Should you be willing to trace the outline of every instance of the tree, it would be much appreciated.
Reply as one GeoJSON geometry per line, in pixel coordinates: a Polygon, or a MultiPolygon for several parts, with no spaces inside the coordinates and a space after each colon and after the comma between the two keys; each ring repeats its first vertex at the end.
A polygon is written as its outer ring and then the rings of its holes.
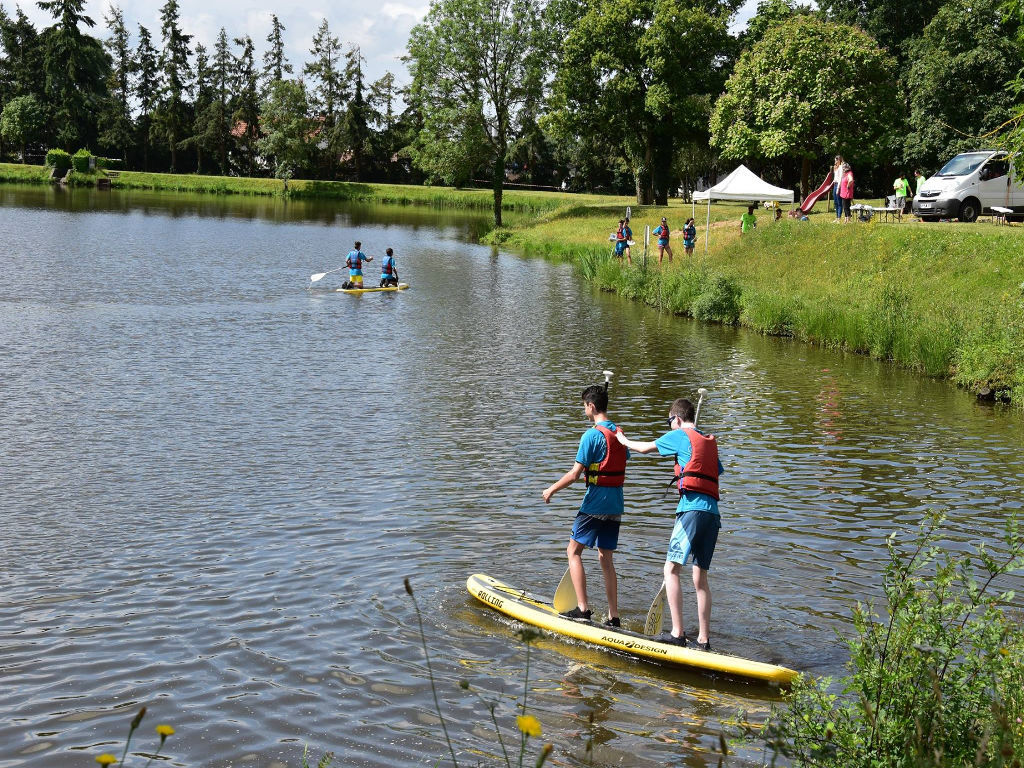
{"type": "MultiPolygon", "coordinates": [[[[1014,81],[1010,85],[1017,99],[1011,120],[1004,126],[1000,137],[1004,145],[1008,148],[1018,157],[1024,156],[1024,93],[1024,72],[1018,74],[1014,81]]],[[[1016,27],[1015,39],[1017,46],[1017,55],[1024,57],[1024,0],[1007,0],[1004,6],[1004,10],[1007,20],[1011,20],[1016,27]]],[[[1014,172],[1020,178],[1022,170],[1018,169],[1014,172]]]]}
{"type": "Polygon", "coordinates": [[[693,142],[707,144],[707,124],[701,120],[701,107],[710,94],[720,93],[732,44],[727,26],[737,4],[732,0],[719,3],[708,0],[562,0],[551,9],[562,40],[551,108],[562,111],[562,134],[572,130],[587,142],[609,145],[627,161],[633,173],[638,204],[665,203],[672,184],[671,169],[676,146],[693,142]]]}
{"type": "Polygon", "coordinates": [[[903,155],[906,162],[919,167],[936,169],[955,153],[990,144],[988,136],[1013,116],[1013,93],[1005,86],[1024,66],[1022,52],[1014,43],[1015,21],[1004,22],[997,0],[948,0],[914,45],[914,58],[906,81],[910,110],[903,155]]]}
{"type": "Polygon", "coordinates": [[[167,0],[161,9],[162,35],[163,45],[160,56],[160,97],[154,116],[153,131],[157,137],[166,141],[170,154],[170,172],[174,173],[177,169],[177,154],[180,142],[185,138],[189,122],[188,105],[185,98],[192,76],[189,60],[189,42],[192,36],[182,33],[179,22],[180,14],[177,0],[167,0]]]}
{"type": "Polygon", "coordinates": [[[29,142],[41,140],[46,121],[46,112],[35,96],[31,95],[17,96],[8,102],[0,113],[0,134],[3,138],[20,147],[22,164],[26,162],[27,146],[29,142]]]}
{"type": "Polygon", "coordinates": [[[260,104],[258,74],[255,63],[253,41],[248,35],[243,38],[235,38],[234,43],[242,47],[240,55],[234,58],[234,69],[235,73],[232,121],[232,132],[241,151],[243,167],[246,174],[250,176],[255,175],[256,163],[256,142],[260,135],[260,104]]]}
{"type": "Polygon", "coordinates": [[[152,116],[157,104],[159,81],[158,53],[152,44],[152,37],[148,30],[140,24],[138,41],[135,58],[135,97],[139,107],[137,128],[142,148],[142,168],[149,171],[149,153],[151,145],[151,137],[152,116]]]}
{"type": "Polygon", "coordinates": [[[210,64],[208,73],[204,73],[204,86],[209,89],[208,98],[205,89],[197,91],[196,119],[193,126],[194,134],[190,140],[199,153],[206,151],[217,158],[220,174],[225,175],[231,171],[230,154],[233,143],[230,101],[232,97],[234,58],[231,53],[226,31],[221,27],[215,46],[213,58],[210,64]]]}
{"type": "Polygon", "coordinates": [[[28,17],[17,6],[14,19],[7,16],[0,18],[0,42],[5,52],[4,79],[7,83],[7,99],[22,95],[36,95],[42,102],[45,98],[45,78],[39,78],[44,66],[45,54],[43,41],[28,17]]]}
{"type": "Polygon", "coordinates": [[[494,222],[501,226],[506,161],[511,144],[515,141],[519,112],[542,85],[544,47],[537,0],[433,0],[424,22],[411,30],[407,60],[420,97],[419,103],[424,113],[425,126],[416,143],[416,162],[425,168],[436,167],[438,161],[472,164],[477,158],[491,162],[494,222]],[[453,146],[460,150],[452,156],[453,146]]]}
{"type": "Polygon", "coordinates": [[[44,62],[46,97],[53,104],[57,142],[70,152],[76,144],[90,142],[96,135],[98,105],[104,96],[108,64],[102,45],[94,38],[83,34],[79,29],[79,23],[92,28],[96,23],[83,12],[84,0],[41,0],[37,4],[40,9],[47,11],[55,18],[55,24],[45,30],[43,37],[45,48],[44,62]]]}
{"type": "Polygon", "coordinates": [[[197,44],[196,49],[195,86],[195,99],[193,103],[195,118],[193,125],[194,134],[187,139],[187,144],[196,150],[196,174],[203,174],[203,153],[204,147],[201,138],[203,117],[214,100],[211,68],[206,48],[201,44],[197,44]]]}
{"type": "Polygon", "coordinates": [[[270,45],[269,49],[263,55],[263,75],[268,89],[273,82],[283,79],[285,73],[292,73],[294,67],[285,59],[282,32],[286,29],[276,14],[272,14],[272,29],[266,40],[270,45]]]}
{"type": "Polygon", "coordinates": [[[324,151],[322,165],[327,176],[333,176],[338,153],[339,135],[339,124],[338,115],[344,101],[343,78],[339,69],[340,45],[338,38],[331,35],[328,23],[325,18],[321,23],[313,40],[313,46],[310,51],[313,59],[303,67],[303,72],[312,82],[312,86],[308,93],[311,105],[317,114],[320,138],[317,146],[324,151]]]}
{"type": "Polygon", "coordinates": [[[818,7],[828,20],[861,28],[895,59],[898,68],[901,72],[910,59],[911,50],[909,44],[913,39],[920,36],[924,29],[947,0],[918,0],[914,3],[903,0],[819,0],[818,7]]]}
{"type": "Polygon", "coordinates": [[[744,52],[715,107],[711,119],[711,141],[725,159],[769,158],[790,157],[801,161],[801,194],[807,195],[811,160],[838,152],[850,160],[872,163],[893,156],[891,128],[899,116],[893,63],[871,38],[859,29],[806,16],[797,16],[786,22],[769,28],[760,42],[744,52]]]}
{"type": "Polygon", "coordinates": [[[117,5],[111,5],[109,15],[104,19],[111,36],[103,43],[111,59],[111,66],[107,81],[107,97],[104,101],[100,114],[100,126],[99,141],[104,146],[120,149],[121,158],[127,159],[129,145],[133,137],[133,125],[131,111],[131,75],[135,68],[128,30],[125,24],[122,10],[117,5]]]}
{"type": "Polygon", "coordinates": [[[287,80],[274,80],[270,86],[270,93],[261,105],[264,136],[257,141],[259,152],[274,159],[275,177],[288,179],[307,166],[310,160],[312,146],[310,142],[313,132],[314,124],[309,115],[309,102],[304,85],[301,81],[287,80]]]}
{"type": "Polygon", "coordinates": [[[363,97],[362,57],[359,47],[352,47],[346,55],[345,77],[353,86],[352,96],[347,105],[343,127],[343,140],[351,156],[356,181],[365,181],[367,159],[372,153],[368,123],[369,119],[369,109],[363,97]]]}
{"type": "Polygon", "coordinates": [[[367,107],[367,118],[372,129],[371,138],[374,146],[373,153],[380,171],[386,180],[394,180],[393,160],[400,146],[396,106],[399,98],[398,91],[393,74],[388,72],[370,85],[366,101],[367,107]]]}

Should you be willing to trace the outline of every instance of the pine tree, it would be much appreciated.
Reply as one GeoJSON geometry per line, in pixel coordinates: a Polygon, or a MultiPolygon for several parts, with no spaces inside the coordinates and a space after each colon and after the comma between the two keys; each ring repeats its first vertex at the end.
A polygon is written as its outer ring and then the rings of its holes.
{"type": "Polygon", "coordinates": [[[321,152],[322,172],[328,177],[333,176],[338,155],[339,135],[339,116],[344,100],[342,75],[339,68],[340,44],[338,38],[331,36],[327,20],[321,22],[313,41],[310,52],[314,58],[303,67],[303,72],[313,82],[308,92],[309,99],[319,124],[319,140],[317,145],[321,152]]]}
{"type": "Polygon", "coordinates": [[[189,120],[189,106],[185,100],[192,76],[189,60],[189,42],[192,36],[183,34],[179,24],[180,15],[177,0],[166,0],[161,12],[163,46],[160,56],[160,100],[154,118],[153,129],[157,137],[166,141],[170,152],[170,172],[177,171],[177,153],[180,143],[185,137],[189,120]]]}
{"type": "Polygon", "coordinates": [[[111,36],[103,43],[111,59],[111,68],[107,82],[108,95],[101,113],[101,120],[99,140],[102,145],[118,149],[123,159],[127,160],[128,147],[132,140],[133,126],[131,112],[131,76],[136,67],[130,43],[130,34],[124,22],[123,12],[117,5],[111,5],[109,13],[104,19],[111,36]]]}
{"type": "Polygon", "coordinates": [[[235,44],[242,47],[240,55],[234,58],[235,80],[232,119],[234,132],[238,139],[246,174],[250,176],[255,175],[256,165],[256,142],[260,135],[259,123],[260,103],[258,75],[255,62],[253,41],[249,35],[243,38],[235,38],[235,44]]]}
{"type": "Polygon", "coordinates": [[[196,173],[202,175],[203,148],[202,133],[203,117],[214,100],[212,76],[206,48],[200,43],[196,45],[195,93],[194,108],[195,118],[193,125],[194,133],[187,142],[195,148],[197,158],[196,173]]]}
{"type": "Polygon", "coordinates": [[[271,84],[284,78],[285,73],[292,74],[293,68],[285,57],[282,33],[286,28],[279,20],[277,15],[273,14],[271,18],[272,22],[272,29],[266,40],[270,46],[263,56],[263,76],[265,85],[268,90],[271,84]]]}
{"type": "Polygon", "coordinates": [[[347,54],[345,73],[347,81],[353,84],[353,97],[348,101],[344,125],[344,140],[351,155],[356,181],[365,181],[367,157],[372,151],[368,121],[368,108],[363,96],[362,64],[364,60],[358,47],[352,47],[347,54]]]}
{"type": "Polygon", "coordinates": [[[148,171],[151,145],[151,129],[153,121],[153,113],[157,104],[159,80],[158,51],[153,47],[151,33],[140,23],[139,28],[139,39],[136,50],[135,63],[135,95],[139,108],[137,128],[142,149],[143,169],[148,171]]]}

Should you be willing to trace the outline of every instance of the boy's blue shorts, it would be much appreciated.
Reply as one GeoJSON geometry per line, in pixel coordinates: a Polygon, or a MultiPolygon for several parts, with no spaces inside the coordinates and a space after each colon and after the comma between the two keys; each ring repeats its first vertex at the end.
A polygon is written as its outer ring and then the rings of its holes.
{"type": "Polygon", "coordinates": [[[721,526],[720,515],[704,510],[691,510],[677,515],[675,524],[669,546],[667,561],[684,565],[692,558],[695,564],[705,570],[710,570],[710,565],[721,526]]]}
{"type": "Polygon", "coordinates": [[[615,245],[615,255],[620,256],[623,254],[627,246],[627,241],[617,241],[615,245]]]}
{"type": "Polygon", "coordinates": [[[583,513],[578,513],[574,522],[571,539],[590,548],[595,547],[606,550],[616,550],[621,519],[620,516],[605,519],[599,518],[583,513]]]}

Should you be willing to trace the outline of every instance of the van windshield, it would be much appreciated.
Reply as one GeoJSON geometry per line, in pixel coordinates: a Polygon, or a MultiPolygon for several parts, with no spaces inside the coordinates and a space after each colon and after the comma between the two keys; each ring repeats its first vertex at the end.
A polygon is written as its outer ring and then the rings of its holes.
{"type": "Polygon", "coordinates": [[[935,175],[942,176],[962,176],[967,175],[975,171],[992,153],[990,152],[974,152],[959,154],[952,159],[935,175]]]}

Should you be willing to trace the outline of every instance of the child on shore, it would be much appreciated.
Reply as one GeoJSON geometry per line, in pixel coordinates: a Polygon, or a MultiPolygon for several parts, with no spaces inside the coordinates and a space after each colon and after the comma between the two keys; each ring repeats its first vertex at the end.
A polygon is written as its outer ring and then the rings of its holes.
{"type": "Polygon", "coordinates": [[[379,287],[398,286],[398,277],[397,266],[393,254],[393,248],[386,248],[386,255],[381,264],[381,275],[379,287]]]}
{"type": "Polygon", "coordinates": [[[661,264],[664,254],[667,250],[670,265],[672,261],[673,253],[669,243],[670,239],[670,231],[665,217],[662,217],[660,225],[651,233],[658,238],[659,264],[661,264]]]}
{"type": "Polygon", "coordinates": [[[608,398],[606,386],[594,385],[583,390],[581,397],[586,418],[594,423],[581,437],[574,464],[561,478],[543,491],[542,496],[546,504],[556,492],[569,486],[585,474],[586,490],[574,523],[567,551],[570,575],[577,598],[577,606],[561,615],[571,619],[591,620],[592,614],[588,601],[585,572],[581,556],[584,548],[597,548],[608,602],[608,626],[620,627],[617,602],[617,579],[612,556],[617,546],[621,516],[624,510],[623,485],[629,452],[614,437],[618,427],[607,416],[608,398]]]}
{"type": "Polygon", "coordinates": [[[684,251],[687,256],[693,256],[697,233],[696,232],[695,221],[692,217],[686,220],[683,230],[683,237],[684,251]]]}
{"type": "Polygon", "coordinates": [[[711,601],[708,573],[721,525],[718,507],[718,479],[722,471],[715,438],[696,430],[694,405],[688,399],[680,398],[672,403],[668,419],[669,431],[651,443],[629,440],[620,429],[615,438],[628,449],[646,454],[657,451],[661,456],[675,458],[679,500],[676,510],[676,518],[664,570],[666,593],[672,619],[672,630],[659,636],[658,641],[684,646],[688,643],[683,622],[683,607],[680,574],[688,560],[693,559],[692,577],[696,595],[699,625],[696,647],[701,650],[711,650],[709,636],[711,601]]]}
{"type": "Polygon", "coordinates": [[[372,261],[372,257],[364,255],[361,251],[361,241],[355,241],[353,250],[348,253],[346,259],[346,266],[349,270],[349,280],[341,286],[346,289],[357,288],[363,288],[363,282],[362,263],[372,261]]]}
{"type": "Polygon", "coordinates": [[[746,234],[753,231],[756,226],[756,217],[754,213],[755,205],[749,205],[746,213],[742,215],[740,224],[741,234],[746,234]]]}

